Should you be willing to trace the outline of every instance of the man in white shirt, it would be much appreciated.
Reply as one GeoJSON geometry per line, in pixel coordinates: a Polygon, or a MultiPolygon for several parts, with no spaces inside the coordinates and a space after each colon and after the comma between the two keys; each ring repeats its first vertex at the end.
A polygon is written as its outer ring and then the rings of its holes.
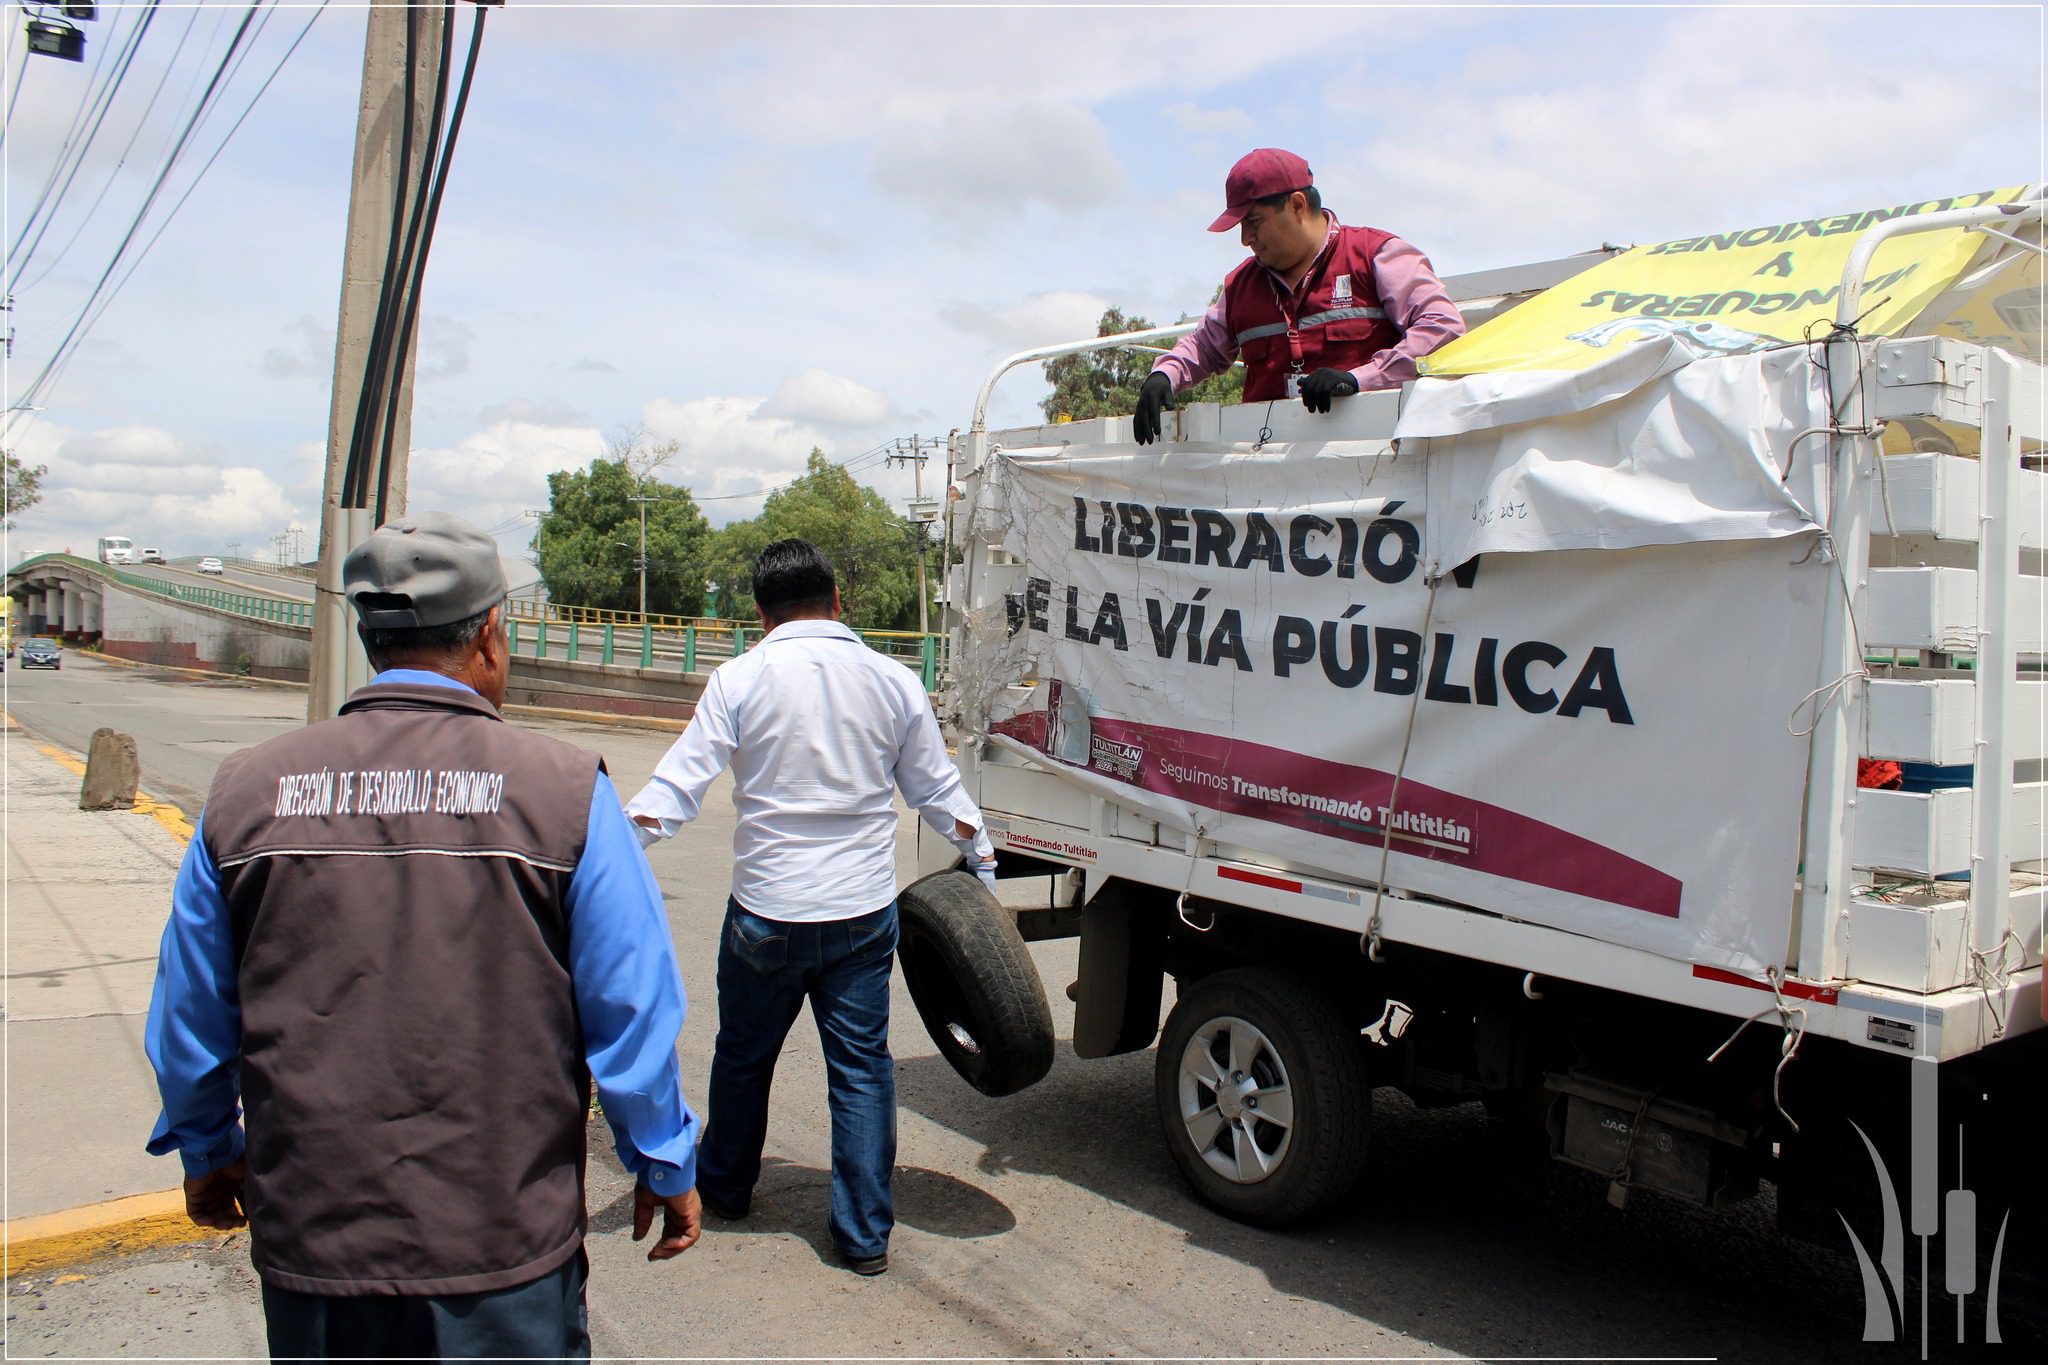
{"type": "Polygon", "coordinates": [[[790,539],[766,546],[753,568],[753,594],[767,634],[760,644],[715,670],[688,728],[626,808],[647,845],[696,817],[707,786],[729,765],[735,777],[735,867],[718,964],[719,1025],[709,1089],[709,1122],[698,1156],[697,1187],[705,1208],[728,1220],[746,1216],[759,1172],[773,1072],[788,1031],[808,997],[827,1063],[833,1138],[830,1230],[842,1261],[860,1275],[885,1272],[893,1215],[891,1182],[895,1153],[895,1095],[888,1035],[890,977],[897,937],[894,792],[962,850],[970,866],[992,886],[994,861],[980,812],[966,794],[921,684],[910,669],[871,650],[838,620],[840,602],[830,561],[808,541],[790,539]]]}

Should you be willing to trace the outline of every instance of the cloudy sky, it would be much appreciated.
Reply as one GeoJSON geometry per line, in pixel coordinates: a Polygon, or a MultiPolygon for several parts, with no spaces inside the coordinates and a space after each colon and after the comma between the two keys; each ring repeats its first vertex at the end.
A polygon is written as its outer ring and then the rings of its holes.
{"type": "MultiPolygon", "coordinates": [[[[413,433],[412,506],[450,508],[496,529],[521,554],[550,470],[582,465],[630,425],[683,446],[673,471],[718,523],[750,512],[818,446],[894,499],[909,496],[909,474],[875,464],[879,443],[964,425],[982,376],[1009,351],[1089,334],[1107,304],[1163,322],[1203,306],[1242,248],[1207,232],[1230,161],[1258,144],[1300,151],[1340,217],[1397,232],[1424,247],[1444,274],[2048,178],[2043,168],[2043,13],[2038,5],[1573,7],[1210,6],[724,8],[513,2],[492,12],[429,268],[413,433]]],[[[12,531],[6,561],[119,532],[174,553],[255,552],[289,524],[316,527],[366,11],[334,0],[46,392],[7,425],[8,448],[49,470],[44,501],[12,531]]],[[[7,405],[16,405],[80,315],[245,12],[245,0],[163,1],[76,176],[33,213],[87,94],[141,9],[102,2],[82,65],[23,55],[21,5],[6,5],[5,239],[44,234],[14,261],[7,405]]],[[[170,176],[125,260],[133,261],[314,11],[300,0],[275,6],[170,176]]],[[[996,423],[1030,420],[1045,387],[1032,368],[998,389],[996,423]]]]}

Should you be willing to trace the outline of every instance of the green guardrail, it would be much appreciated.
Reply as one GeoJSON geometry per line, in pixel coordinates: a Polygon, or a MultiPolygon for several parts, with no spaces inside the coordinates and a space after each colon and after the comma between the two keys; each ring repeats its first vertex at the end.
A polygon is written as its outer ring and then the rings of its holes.
{"type": "MultiPolygon", "coordinates": [[[[314,605],[308,601],[168,580],[72,555],[49,554],[22,561],[9,574],[43,565],[60,564],[166,599],[295,628],[311,628],[314,605]]],[[[927,690],[936,687],[943,636],[930,633],[870,630],[854,632],[866,645],[917,670],[927,690]]],[[[563,609],[568,620],[555,619],[558,626],[566,625],[566,662],[609,666],[615,663],[615,621],[584,621],[579,609],[563,609]],[[599,658],[591,659],[583,647],[585,626],[601,623],[599,658]]],[[[735,658],[762,637],[758,627],[698,621],[682,623],[681,673],[697,672],[701,635],[729,636],[735,658]]],[[[549,658],[549,616],[523,621],[515,614],[508,619],[511,653],[520,653],[524,625],[530,629],[531,658],[549,658]]],[[[639,668],[654,668],[656,628],[651,619],[628,630],[637,637],[639,668]]]]}
{"type": "Polygon", "coordinates": [[[311,628],[313,607],[311,602],[257,593],[231,591],[224,587],[177,582],[72,555],[52,554],[33,557],[11,568],[9,574],[44,565],[61,565],[78,569],[141,592],[192,605],[292,627],[311,628]]]}

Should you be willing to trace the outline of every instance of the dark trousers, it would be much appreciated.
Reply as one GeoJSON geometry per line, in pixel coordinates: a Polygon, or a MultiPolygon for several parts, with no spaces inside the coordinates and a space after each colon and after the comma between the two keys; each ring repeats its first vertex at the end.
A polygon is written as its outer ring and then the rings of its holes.
{"type": "Polygon", "coordinates": [[[526,1284],[484,1293],[429,1296],[329,1296],[306,1294],[262,1284],[269,1353],[274,1360],[515,1358],[553,1360],[588,1360],[591,1354],[585,1299],[587,1260],[581,1249],[559,1269],[526,1284]]]}
{"type": "Polygon", "coordinates": [[[827,1066],[832,1135],[830,1231],[840,1251],[852,1258],[867,1258],[885,1253],[894,1224],[891,1180],[897,1145],[893,1062],[888,1049],[889,983],[899,930],[896,903],[869,914],[835,921],[794,923],[757,917],[730,899],[717,968],[719,1024],[709,1085],[710,1115],[698,1158],[698,1189],[705,1199],[729,1209],[747,1209],[760,1168],[774,1071],[784,1040],[807,999],[811,1006],[827,1066]]]}

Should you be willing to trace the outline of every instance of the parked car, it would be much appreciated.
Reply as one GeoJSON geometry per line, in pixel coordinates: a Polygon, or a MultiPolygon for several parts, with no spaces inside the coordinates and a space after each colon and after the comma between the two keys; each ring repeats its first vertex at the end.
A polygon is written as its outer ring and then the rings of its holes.
{"type": "Polygon", "coordinates": [[[208,556],[200,559],[197,564],[197,572],[205,574],[221,575],[224,571],[223,561],[217,557],[208,556]]]}
{"type": "Polygon", "coordinates": [[[61,670],[61,648],[55,640],[45,637],[35,637],[23,642],[19,649],[19,662],[22,669],[44,667],[61,670]]]}
{"type": "Polygon", "coordinates": [[[141,563],[162,565],[168,562],[161,550],[156,548],[145,548],[140,551],[140,559],[141,563]]]}

